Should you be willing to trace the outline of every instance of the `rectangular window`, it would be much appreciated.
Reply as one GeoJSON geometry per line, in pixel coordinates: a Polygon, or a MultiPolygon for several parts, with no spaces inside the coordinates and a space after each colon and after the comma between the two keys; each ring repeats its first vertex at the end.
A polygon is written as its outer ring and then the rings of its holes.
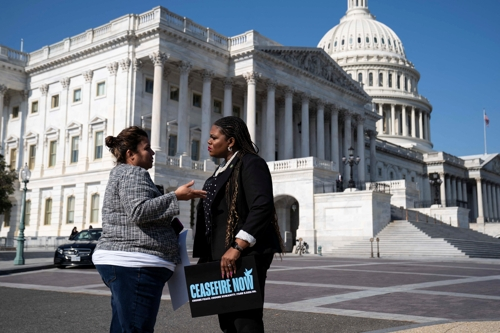
{"type": "Polygon", "coordinates": [[[53,95],[51,98],[51,107],[52,109],[60,107],[59,106],[59,95],[53,95]]]}
{"type": "Polygon", "coordinates": [[[4,212],[4,227],[10,227],[10,210],[8,210],[4,212]]]}
{"type": "Polygon", "coordinates": [[[12,109],[12,118],[18,118],[19,116],[19,106],[14,106],[12,109]]]}
{"type": "Polygon", "coordinates": [[[91,212],[90,223],[98,223],[99,209],[99,201],[100,197],[99,194],[93,194],[91,200],[91,212]]]}
{"type": "Polygon", "coordinates": [[[196,107],[201,107],[202,100],[202,96],[199,94],[193,93],[193,96],[192,105],[196,107]]]}
{"type": "Polygon", "coordinates": [[[380,176],[381,178],[382,174],[382,169],[380,168],[378,168],[378,176],[380,176]]]}
{"type": "Polygon", "coordinates": [[[398,74],[397,77],[397,89],[398,89],[402,88],[400,87],[400,83],[401,75],[398,74]]]}
{"type": "Polygon", "coordinates": [[[175,135],[171,135],[169,136],[168,145],[168,156],[174,156],[176,155],[177,143],[177,136],[175,135]]]}
{"type": "Polygon", "coordinates": [[[379,87],[383,87],[383,73],[379,73],[379,87]]]}
{"type": "Polygon", "coordinates": [[[215,113],[219,113],[219,115],[222,111],[222,101],[218,100],[214,100],[213,103],[213,112],[215,113]]]}
{"type": "Polygon", "coordinates": [[[389,74],[388,77],[388,85],[391,89],[392,87],[392,74],[389,74]]]}
{"type": "Polygon", "coordinates": [[[25,226],[29,226],[30,225],[31,207],[31,200],[27,200],[25,206],[25,226]]]}
{"type": "Polygon", "coordinates": [[[54,167],[56,163],[57,142],[58,141],[52,141],[50,142],[49,153],[49,161],[48,166],[50,167],[54,167]]]}
{"type": "Polygon", "coordinates": [[[373,86],[373,73],[369,73],[369,78],[368,82],[369,80],[368,84],[369,86],[373,86]]]}
{"type": "Polygon", "coordinates": [[[233,106],[232,112],[233,114],[233,116],[240,117],[240,110],[241,110],[239,106],[233,106]]]}
{"type": "Polygon", "coordinates": [[[171,86],[170,89],[170,99],[172,100],[179,101],[179,88],[175,86],[171,86]]]}
{"type": "Polygon", "coordinates": [[[192,141],[191,150],[191,159],[198,162],[200,154],[199,148],[200,150],[200,141],[198,140],[194,140],[192,141]]]}
{"type": "Polygon", "coordinates": [[[33,170],[35,165],[36,157],[36,145],[30,145],[29,148],[29,161],[28,166],[30,170],[33,170]]]}
{"type": "Polygon", "coordinates": [[[15,170],[16,169],[17,153],[17,148],[12,148],[10,151],[10,163],[9,165],[11,170],[15,170]]]}
{"type": "Polygon", "coordinates": [[[154,89],[154,81],[151,79],[146,79],[145,84],[145,92],[150,93],[152,94],[154,89]]]}
{"type": "Polygon", "coordinates": [[[38,101],[33,101],[31,105],[31,113],[33,114],[38,113],[38,101]]]}
{"type": "Polygon", "coordinates": [[[45,200],[45,212],[44,221],[44,225],[49,225],[51,224],[52,210],[52,200],[53,199],[49,198],[45,200]]]}
{"type": "Polygon", "coordinates": [[[73,92],[73,102],[80,102],[81,100],[81,89],[75,89],[73,92]]]}
{"type": "Polygon", "coordinates": [[[104,96],[105,94],[105,82],[100,82],[98,83],[97,84],[96,95],[97,97],[101,96],[104,96]]]}
{"type": "Polygon", "coordinates": [[[75,201],[75,197],[73,196],[69,196],[67,200],[67,214],[66,223],[69,224],[73,224],[74,222],[75,201]]]}
{"type": "Polygon", "coordinates": [[[101,159],[103,154],[103,131],[99,131],[95,133],[94,153],[94,159],[101,159]]]}
{"type": "Polygon", "coordinates": [[[79,136],[73,136],[71,142],[71,155],[70,159],[71,163],[76,163],[78,162],[79,154],[79,136]]]}

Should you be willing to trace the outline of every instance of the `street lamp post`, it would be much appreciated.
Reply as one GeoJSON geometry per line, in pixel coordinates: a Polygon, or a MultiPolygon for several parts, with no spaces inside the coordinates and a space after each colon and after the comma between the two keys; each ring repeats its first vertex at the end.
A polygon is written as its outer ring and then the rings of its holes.
{"type": "Polygon", "coordinates": [[[24,184],[22,200],[21,211],[21,216],[19,228],[19,236],[17,237],[17,241],[16,256],[14,260],[14,265],[25,265],[24,252],[24,245],[25,237],[24,239],[25,220],[26,200],[27,184],[29,181],[31,173],[26,163],[21,172],[21,179],[24,184]]]}
{"type": "Polygon", "coordinates": [[[358,155],[355,159],[354,156],[354,150],[351,146],[348,150],[349,156],[347,159],[344,155],[344,157],[342,157],[342,161],[345,165],[349,165],[350,167],[350,178],[348,184],[348,188],[355,188],[355,183],[353,179],[353,167],[354,165],[358,165],[360,161],[360,157],[358,155]]]}
{"type": "Polygon", "coordinates": [[[433,186],[435,191],[434,200],[434,204],[439,205],[441,204],[440,193],[440,187],[443,181],[440,178],[439,173],[435,172],[437,173],[430,173],[429,176],[429,183],[433,186]]]}

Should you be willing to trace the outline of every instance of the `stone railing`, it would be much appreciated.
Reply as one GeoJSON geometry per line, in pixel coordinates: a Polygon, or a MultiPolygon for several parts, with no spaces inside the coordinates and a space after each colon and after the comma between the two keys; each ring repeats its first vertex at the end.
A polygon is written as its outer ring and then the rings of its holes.
{"type": "MultiPolygon", "coordinates": [[[[423,154],[391,143],[390,142],[378,139],[377,142],[377,147],[380,149],[387,151],[396,155],[412,158],[422,161],[424,160],[423,154]]],[[[365,141],[365,145],[367,142],[369,145],[369,139],[368,137],[365,141]]]]}
{"type": "Polygon", "coordinates": [[[304,169],[311,169],[315,168],[333,171],[334,163],[331,161],[322,160],[318,158],[314,157],[304,157],[306,158],[301,158],[285,160],[281,160],[277,161],[267,162],[269,168],[271,172],[277,172],[297,170],[304,169]]]}
{"type": "Polygon", "coordinates": [[[428,104],[430,104],[430,102],[427,98],[422,95],[421,95],[416,92],[405,91],[400,89],[394,88],[388,88],[372,87],[365,85],[364,84],[364,88],[368,91],[369,91],[371,95],[383,95],[398,96],[406,98],[413,98],[419,100],[421,100],[428,104]]]}
{"type": "MultiPolygon", "coordinates": [[[[160,25],[169,27],[210,44],[228,51],[232,51],[254,45],[277,46],[282,45],[267,38],[252,30],[233,37],[228,37],[221,34],[212,29],[198,24],[188,18],[181,16],[170,11],[163,7],[157,7],[149,11],[139,15],[126,15],[94,29],[90,29],[83,33],[73,37],[68,38],[62,41],[32,52],[30,56],[30,65],[71,51],[86,45],[115,36],[121,36],[125,33],[130,33],[160,25]]],[[[23,57],[28,57],[25,53],[23,57]]]]}
{"type": "Polygon", "coordinates": [[[22,65],[24,65],[28,62],[30,55],[26,53],[12,49],[8,47],[0,45],[0,59],[5,59],[14,63],[18,63],[22,65]]]}
{"type": "Polygon", "coordinates": [[[426,163],[427,162],[446,162],[460,166],[464,167],[465,165],[465,161],[453,155],[443,152],[429,152],[431,153],[427,153],[424,155],[426,163]]]}

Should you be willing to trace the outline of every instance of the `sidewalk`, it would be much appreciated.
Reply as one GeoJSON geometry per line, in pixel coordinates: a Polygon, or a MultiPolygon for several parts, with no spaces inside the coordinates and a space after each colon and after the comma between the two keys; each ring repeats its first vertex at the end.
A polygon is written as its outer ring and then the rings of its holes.
{"type": "Polygon", "coordinates": [[[29,248],[31,249],[26,249],[24,253],[25,263],[24,265],[15,265],[14,261],[16,254],[15,250],[4,251],[0,251],[0,276],[18,273],[41,270],[44,269],[53,268],[53,258],[55,249],[45,248],[29,248]]]}

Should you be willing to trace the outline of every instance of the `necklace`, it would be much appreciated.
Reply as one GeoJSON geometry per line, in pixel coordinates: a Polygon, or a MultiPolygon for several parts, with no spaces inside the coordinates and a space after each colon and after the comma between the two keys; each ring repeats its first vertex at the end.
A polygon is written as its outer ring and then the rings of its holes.
{"type": "Polygon", "coordinates": [[[237,150],[230,159],[226,162],[220,165],[216,171],[215,172],[214,177],[216,177],[221,173],[225,171],[228,167],[229,166],[230,166],[232,161],[236,156],[238,152],[237,150]]]}

